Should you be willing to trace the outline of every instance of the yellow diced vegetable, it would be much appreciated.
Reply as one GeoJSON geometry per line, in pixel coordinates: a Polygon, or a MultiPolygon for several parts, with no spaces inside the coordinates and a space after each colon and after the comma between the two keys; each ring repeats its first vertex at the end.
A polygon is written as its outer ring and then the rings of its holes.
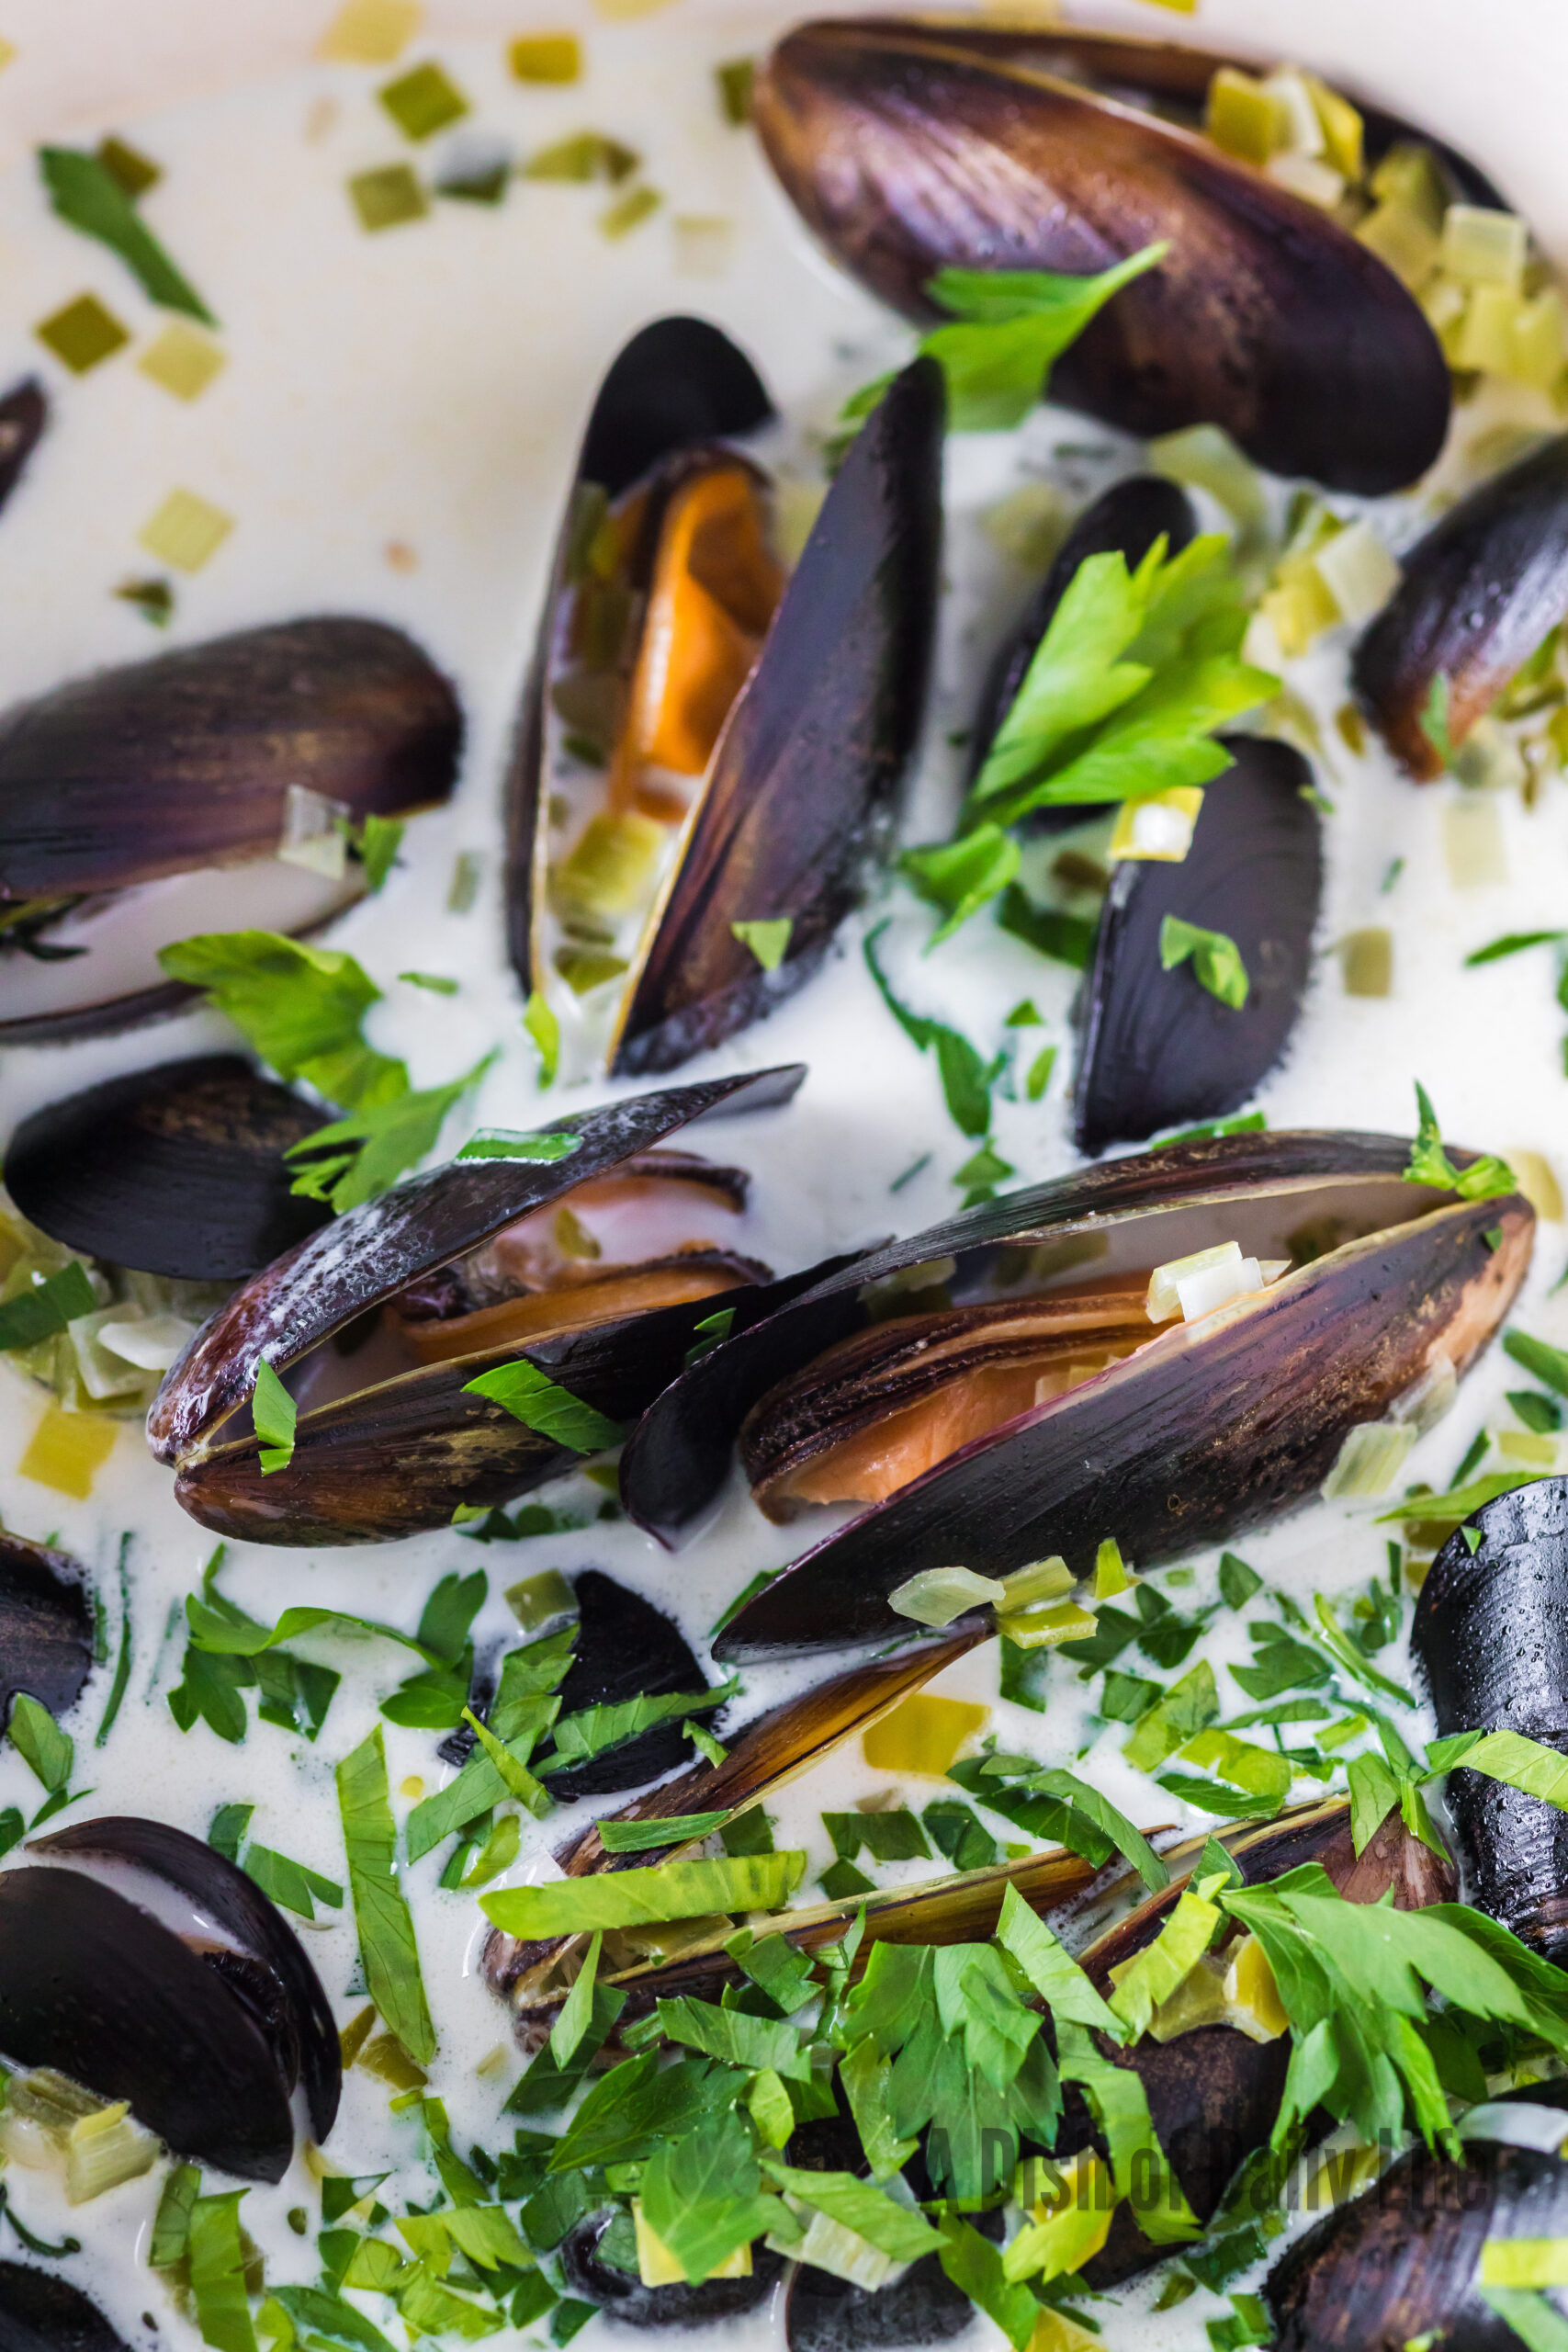
{"type": "Polygon", "coordinates": [[[1544,1433],[1511,1430],[1499,1432],[1495,1441],[1498,1453],[1506,1459],[1546,1472],[1555,1468],[1558,1458],[1558,1443],[1555,1438],[1544,1433]]]}
{"type": "Polygon", "coordinates": [[[891,1774],[909,1773],[943,1778],[966,1741],[979,1733],[989,1717],[989,1710],[983,1705],[919,1692],[908,1698],[863,1735],[863,1750],[868,1766],[891,1774]]]}
{"type": "Polygon", "coordinates": [[[1510,288],[1496,284],[1479,284],[1472,288],[1463,322],[1457,334],[1454,348],[1454,364],[1461,369],[1503,375],[1508,373],[1513,356],[1515,322],[1522,307],[1519,296],[1510,288]]]}
{"type": "Polygon", "coordinates": [[[1348,1431],[1321,1491],[1325,1499],[1362,1499],[1384,1496],[1413,1446],[1417,1433],[1412,1422],[1381,1421],[1357,1425],[1348,1431]]]}
{"type": "Polygon", "coordinates": [[[1012,2284],[1035,2276],[1045,2281],[1076,2272],[1103,2248],[1118,2200],[1108,2168],[1096,2152],[1086,2149],[1056,2165],[1057,2184],[1049,2187],[1047,2195],[1029,2208],[1029,2219],[1004,2254],[1004,2275],[1012,2284]]]}
{"type": "Polygon", "coordinates": [[[721,277],[730,266],[734,240],[734,223],[725,215],[675,215],[671,223],[677,271],[685,276],[721,277]]]}
{"type": "Polygon", "coordinates": [[[660,207],[663,200],[659,192],[646,186],[631,189],[601,215],[597,226],[606,238],[615,242],[629,233],[660,207]]]}
{"type": "Polygon", "coordinates": [[[1342,621],[1359,625],[1382,607],[1400,582],[1400,565],[1363,520],[1358,520],[1325,541],[1309,560],[1327,589],[1342,621]]]}
{"type": "Polygon", "coordinates": [[[1282,2004],[1266,1951],[1255,1936],[1248,1934],[1235,1947],[1225,1974],[1224,1987],[1232,2022],[1257,2041],[1276,2040],[1289,2029],[1290,2018],[1282,2004]]]}
{"type": "Polygon", "coordinates": [[[80,296],[41,322],[34,333],[73,374],[85,374],[120,349],[130,339],[127,331],[101,301],[91,293],[80,296]]]}
{"type": "Polygon", "coordinates": [[[1444,355],[1450,367],[1458,366],[1458,355],[1469,305],[1469,289],[1452,278],[1438,272],[1417,294],[1420,306],[1436,334],[1444,355]]]}
{"type": "Polygon", "coordinates": [[[646,896],[669,832],[658,820],[632,809],[617,817],[601,812],[590,818],[571,852],[556,871],[557,889],[562,899],[591,911],[616,917],[632,911],[646,896]]]}
{"type": "Polygon", "coordinates": [[[1468,284],[1503,287],[1515,293],[1521,291],[1529,251],[1529,227],[1520,216],[1487,208],[1455,203],[1450,206],[1444,217],[1439,255],[1442,268],[1450,276],[1468,284]]]}
{"type": "Polygon", "coordinates": [[[1301,76],[1310,95],[1323,136],[1323,151],[1328,163],[1348,180],[1358,183],[1363,172],[1363,126],[1361,115],[1350,101],[1314,74],[1304,73],[1301,76]]]}
{"type": "Polygon", "coordinates": [[[318,55],[326,60],[377,64],[393,62],[418,29],[422,15],[420,0],[345,0],[318,45],[318,55]]]}
{"type": "Polygon", "coordinates": [[[136,362],[140,371],[175,397],[188,402],[197,399],[226,365],[226,354],[213,339],[185,321],[172,321],[136,362]]]}
{"type": "Polygon", "coordinates": [[[1398,199],[1389,199],[1376,204],[1356,227],[1354,233],[1409,289],[1422,287],[1437,265],[1439,234],[1416,207],[1398,199]]]}
{"type": "Polygon", "coordinates": [[[1122,804],[1106,853],[1111,859],[1179,863],[1186,857],[1204,798],[1202,786],[1178,787],[1122,804]]]}
{"type": "Polygon", "coordinates": [[[1370,181],[1371,192],[1379,201],[1400,204],[1418,213],[1435,235],[1440,232],[1448,202],[1447,190],[1432,151],[1420,142],[1404,141],[1393,145],[1372,170],[1370,181]]]}
{"type": "Polygon", "coordinates": [[[430,207],[417,175],[407,164],[399,164],[356,174],[347,183],[348,192],[362,226],[367,233],[374,233],[425,217],[430,207]]]}
{"type": "MultiPolygon", "coordinates": [[[[645,2218],[640,2199],[633,2198],[632,2206],[640,2278],[645,2286],[653,2287],[684,2283],[686,2275],[645,2218]]],[[[750,2278],[752,2274],[752,2251],[749,2243],[737,2250],[708,2274],[711,2278],[750,2278]]]]}
{"type": "Polygon", "coordinates": [[[1270,158],[1265,167],[1269,176],[1295,195],[1324,210],[1334,211],[1346,193],[1344,176],[1318,157],[1301,154],[1291,149],[1270,158]]]}
{"type": "Polygon", "coordinates": [[[1540,1218],[1559,1223],[1563,1218],[1563,1197],[1552,1167],[1544,1156],[1533,1150],[1516,1148],[1507,1154],[1508,1164],[1514,1170],[1518,1189],[1529,1202],[1540,1218]]]}
{"type": "Polygon", "coordinates": [[[549,1570],[521,1581],[506,1589],[504,1597],[523,1630],[533,1632],[558,1614],[577,1614],[578,1605],[571,1588],[560,1571],[549,1570]]]}
{"type": "Polygon", "coordinates": [[[174,490],[138,535],[139,543],[160,560],[192,575],[205,566],[233,529],[233,518],[195,493],[183,489],[174,490]]]}
{"type": "Polygon", "coordinates": [[[1290,127],[1285,107],[1261,82],[1228,65],[1218,70],[1209,85],[1205,119],[1206,133],[1217,146],[1245,161],[1260,164],[1289,143],[1290,127]]]}
{"type": "Polygon", "coordinates": [[[1338,944],[1344,989],[1347,995],[1377,999],[1388,998],[1392,990],[1393,952],[1392,933],[1384,927],[1373,926],[1353,932],[1342,937],[1338,944]]]}
{"type": "MultiPolygon", "coordinates": [[[[1105,2352],[1104,2337],[1085,2328],[1061,2310],[1044,2308],[1035,2324],[1025,2352],[1105,2352]]],[[[1173,5],[1173,0],[1159,0],[1159,5],[1173,5]]]]}
{"type": "Polygon", "coordinates": [[[1063,493],[1055,484],[1036,481],[1023,483],[980,514],[981,526],[995,547],[1022,571],[1043,571],[1049,565],[1067,534],[1068,518],[1063,493]]]}
{"type": "Polygon", "coordinates": [[[13,62],[17,53],[16,46],[7,40],[0,38],[0,72],[4,71],[7,66],[13,62]]]}
{"type": "Polygon", "coordinates": [[[581,47],[575,34],[542,34],[515,39],[509,47],[508,61],[513,76],[522,82],[560,85],[575,83],[581,74],[581,47]]]}
{"type": "Polygon", "coordinates": [[[1469,888],[1507,883],[1508,867],[1497,808],[1492,799],[1469,794],[1450,803],[1444,812],[1444,853],[1450,878],[1455,888],[1469,888]]]}
{"type": "Polygon", "coordinates": [[[1288,151],[1313,158],[1322,153],[1325,142],[1321,120],[1303,76],[1296,67],[1280,67],[1263,79],[1261,87],[1279,106],[1284,134],[1283,144],[1288,151]]]}
{"type": "Polygon", "coordinates": [[[1529,2237],[1520,2236],[1486,2237],[1481,2247],[1480,2284],[1484,2288],[1529,2290],[1568,2286],[1568,2238],[1550,2236],[1529,2237]]]}
{"type": "Polygon", "coordinates": [[[1382,2152],[1373,2145],[1327,2153],[1306,2179],[1302,2193],[1302,2211],[1309,2215],[1330,2211],[1359,2195],[1362,2189],[1379,2176],[1383,2161],[1382,2152]]]}
{"type": "Polygon", "coordinates": [[[998,1634],[1016,1646],[1029,1651],[1092,1636],[1098,1625],[1095,1615],[1072,1602],[1040,1606],[1015,1612],[999,1612],[996,1620],[998,1634]]]}
{"type": "Polygon", "coordinates": [[[1505,372],[1515,381],[1542,391],[1553,390],[1568,359],[1568,325],[1562,296],[1556,288],[1549,288],[1519,304],[1512,322],[1509,359],[1505,372]]]}
{"type": "Polygon", "coordinates": [[[1275,584],[1260,600],[1259,609],[1273,628],[1282,657],[1290,661],[1304,653],[1324,631],[1338,624],[1340,614],[1334,597],[1315,565],[1307,559],[1288,557],[1280,564],[1275,584]]]}
{"type": "Polygon", "coordinates": [[[114,1448],[118,1425],[107,1416],[89,1412],[67,1412],[51,1403],[44,1411],[17,1465],[20,1475],[76,1500],[89,1498],[96,1474],[114,1448]]]}

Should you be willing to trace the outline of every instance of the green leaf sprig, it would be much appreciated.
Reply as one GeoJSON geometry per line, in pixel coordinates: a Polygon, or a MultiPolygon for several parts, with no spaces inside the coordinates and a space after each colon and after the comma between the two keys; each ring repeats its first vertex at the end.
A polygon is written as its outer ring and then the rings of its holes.
{"type": "Polygon", "coordinates": [[[1418,1114],[1418,1130],[1404,1176],[1406,1182],[1453,1191],[1461,1198],[1472,1201],[1505,1195],[1517,1190],[1517,1178],[1506,1161],[1495,1156],[1479,1157],[1462,1170],[1457,1168],[1443,1146],[1437,1114],[1423,1086],[1416,1081],[1418,1114]]]}
{"type": "Polygon", "coordinates": [[[1196,926],[1169,912],[1162,918],[1159,942],[1161,967],[1169,972],[1190,959],[1195,976],[1205,990],[1232,1010],[1239,1011],[1247,1005],[1250,990],[1249,974],[1236,943],[1227,934],[1196,926]]]}
{"type": "Polygon", "coordinates": [[[218,322],[146,226],[126,188],[96,153],[47,145],[39,151],[39,168],[54,212],[66,223],[117,253],[152,300],[212,326],[218,322]]]}

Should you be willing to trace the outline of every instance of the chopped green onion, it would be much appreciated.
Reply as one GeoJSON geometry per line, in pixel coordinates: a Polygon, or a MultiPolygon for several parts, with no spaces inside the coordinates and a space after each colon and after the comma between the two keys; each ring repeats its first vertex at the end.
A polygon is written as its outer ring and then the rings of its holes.
{"type": "Polygon", "coordinates": [[[421,141],[469,113],[468,103],[438,63],[432,61],[415,67],[383,86],[377,94],[383,107],[411,141],[421,141]]]}
{"type": "Polygon", "coordinates": [[[569,85],[581,77],[581,47],[575,33],[536,35],[517,38],[509,45],[508,59],[511,73],[518,81],[554,85],[569,85]]]}
{"type": "Polygon", "coordinates": [[[803,1851],[790,1850],[762,1855],[674,1861],[657,1866],[507,1890],[481,1898],[480,1908],[504,1932],[529,1940],[608,1928],[659,1925],[713,1913],[775,1909],[786,1900],[804,1874],[807,1856],[803,1851]]]}
{"type": "Polygon", "coordinates": [[[346,188],[363,228],[372,233],[423,218],[430,208],[416,174],[408,164],[400,164],[361,173],[350,178],[346,188]]]}
{"type": "Polygon", "coordinates": [[[129,333],[96,297],[85,293],[40,322],[34,333],[73,374],[85,374],[130,342],[129,333]]]}
{"type": "Polygon", "coordinates": [[[120,181],[99,156],[77,150],[45,146],[39,153],[39,170],[55,213],[70,226],[108,246],[125,263],[152,301],[212,324],[217,323],[198,295],[177,269],[142,221],[120,181]]]}
{"type": "Polygon", "coordinates": [[[787,952],[793,927],[793,919],[785,918],[736,922],[729,926],[737,940],[749,949],[764,972],[772,973],[781,966],[787,952]]]}

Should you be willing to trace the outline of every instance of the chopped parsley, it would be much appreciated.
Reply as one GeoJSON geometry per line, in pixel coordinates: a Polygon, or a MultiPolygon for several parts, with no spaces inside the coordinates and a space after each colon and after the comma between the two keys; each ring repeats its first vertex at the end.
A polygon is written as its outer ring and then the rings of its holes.
{"type": "Polygon", "coordinates": [[[118,255],[153,302],[192,317],[211,327],[218,322],[145,225],[122,179],[103,154],[46,145],[39,153],[39,171],[55,213],[71,227],[107,246],[118,255]]]}
{"type": "Polygon", "coordinates": [[[1517,1190],[1517,1179],[1506,1161],[1494,1156],[1478,1157],[1462,1170],[1457,1168],[1443,1147],[1437,1114],[1423,1087],[1416,1081],[1419,1129],[1404,1174],[1405,1181],[1455,1192],[1461,1198],[1474,1201],[1507,1194],[1517,1190]]]}

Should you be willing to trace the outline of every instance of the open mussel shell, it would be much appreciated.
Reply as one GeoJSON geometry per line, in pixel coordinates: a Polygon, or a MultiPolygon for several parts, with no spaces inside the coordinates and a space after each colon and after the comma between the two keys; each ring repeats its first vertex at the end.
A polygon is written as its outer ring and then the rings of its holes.
{"type": "Polygon", "coordinates": [[[0,1529],[0,1726],[6,1721],[13,1698],[21,1691],[34,1698],[57,1717],[68,1712],[81,1693],[94,1665],[95,1629],[94,1611],[85,1573],[68,1555],[0,1529]]]}
{"type": "Polygon", "coordinates": [[[302,2079],[314,2134],[324,2138],[336,2115],[341,2075],[337,2036],[323,1992],[291,1928],[237,1867],[200,1841],[156,1822],[117,1818],[86,1824],[34,1842],[28,1851],[47,1858],[0,1873],[0,2052],[15,2064],[55,2069],[107,2098],[128,2100],[136,2117],[175,2152],[245,2178],[276,2182],[288,2169],[295,2143],[289,2093],[302,2079]]]}
{"type": "MultiPolygon", "coordinates": [[[[671,1619],[651,1603],[598,1569],[586,1569],[572,1579],[579,1613],[577,1636],[571,1662],[559,1687],[560,1713],[567,1716],[591,1706],[617,1704],[639,1697],[701,1691],[708,1685],[697,1660],[671,1619]]],[[[677,1721],[659,1724],[625,1745],[549,1777],[550,1794],[563,1804],[636,1787],[666,1774],[687,1758],[690,1746],[677,1721]]]]}
{"type": "Polygon", "coordinates": [[[1282,741],[1249,734],[1220,738],[1235,764],[1207,786],[1190,846],[1181,861],[1127,859],[1117,864],[1081,998],[1081,1040],[1075,1090],[1075,1139],[1081,1152],[1098,1153],[1113,1141],[1142,1141],[1163,1128],[1222,1116],[1243,1104],[1282,1056],[1299,1012],[1309,977],[1324,876],[1320,822],[1309,798],[1313,772],[1301,752],[1282,741]],[[1239,950],[1250,982],[1247,1002],[1237,1009],[1201,986],[1190,961],[1163,969],[1160,935],[1167,915],[1228,936],[1239,950]]]}
{"type": "Polygon", "coordinates": [[[201,1281],[238,1281],[264,1267],[328,1219],[331,1210],[291,1191],[294,1176],[283,1154],[322,1125],[321,1110],[260,1075],[239,1056],[209,1056],[164,1065],[99,1084],[37,1111],[18,1127],[6,1153],[3,1181],[21,1214],[55,1241],[115,1265],[165,1276],[201,1281]]]}
{"type": "Polygon", "coordinates": [[[772,2295],[784,2267],[783,2257],[761,2243],[752,2247],[750,2270],[745,2277],[710,2278],[694,2286],[683,2282],[654,2287],[644,2286],[638,2274],[626,2272],[600,2256],[600,2244],[613,2216],[604,2210],[574,2226],[562,2243],[559,2256],[569,2295],[596,2305],[604,2319],[618,2327],[641,2330],[709,2327],[738,2319],[772,2295]]]}
{"type": "Polygon", "coordinates": [[[615,365],[591,420],[558,556],[508,783],[510,947],[523,983],[558,1000],[566,1035],[619,1075],[667,1070],[759,1018],[813,975],[885,841],[894,794],[920,726],[934,620],[941,529],[940,479],[944,397],[940,369],[919,361],[897,378],[847,453],[787,584],[762,542],[765,479],[715,435],[745,431],[767,408],[749,365],[716,331],[670,320],[645,331],[615,365]],[[570,881],[604,826],[624,847],[637,833],[642,881],[570,881]],[[788,924],[782,957],[768,969],[734,929],[761,921],[788,924]],[[620,548],[604,582],[585,572],[606,529],[620,548]],[[585,554],[582,519],[607,491],[614,503],[585,554]],[[662,338],[647,377],[628,364],[651,337],[662,338]],[[729,504],[703,517],[700,499],[724,480],[729,504]],[[624,479],[633,452],[656,459],[638,479],[624,479]]]}
{"type": "MultiPolygon", "coordinates": [[[[649,1822],[701,1812],[741,1810],[774,1793],[865,1730],[987,1636],[987,1628],[974,1623],[909,1645],[897,1654],[853,1667],[773,1709],[728,1738],[723,1762],[696,1766],[616,1811],[617,1821],[649,1822]]],[[[572,1939],[525,1944],[496,1928],[487,1941],[483,1968],[492,1989],[509,2000],[525,2023],[557,2007],[567,1988],[551,1963],[572,1939]]],[[[592,1825],[556,1854],[567,1876],[577,1877],[657,1862],[674,1849],[674,1845],[615,1855],[604,1849],[597,1825],[592,1825]]],[[[833,1940],[852,1921],[854,1904],[822,1906],[807,1916],[798,1939],[809,1947],[833,1940]]]]}
{"type": "Polygon", "coordinates": [[[717,1295],[732,1307],[737,1328],[773,1304],[764,1269],[716,1248],[663,1260],[686,1300],[640,1312],[595,1308],[591,1283],[572,1292],[547,1339],[474,1338],[473,1351],[421,1362],[379,1310],[518,1222],[630,1164],[688,1123],[710,1113],[761,1109],[789,1099],[805,1075],[799,1064],[645,1094],[551,1122],[540,1134],[570,1141],[571,1150],[549,1160],[511,1157],[457,1159],[336,1218],[243,1286],[204,1328],[165,1380],[148,1419],[153,1452],[178,1470],[176,1498],[203,1525],[252,1541],[289,1544],[377,1541],[448,1523],[457,1506],[500,1504],[581,1459],[466,1385],[483,1371],[523,1356],[602,1415],[630,1420],[675,1376],[717,1295]],[[287,1467],[265,1474],[248,1405],[264,1358],[296,1392],[299,1408],[294,1453],[287,1467]]]}
{"type": "MultiPolygon", "coordinates": [[[[1416,480],[1440,452],[1450,408],[1450,376],[1436,337],[1414,300],[1383,264],[1323,211],[1149,107],[1161,45],[987,31],[974,25],[870,17],[818,20],[787,33],[759,74],[753,112],[768,160],[809,227],[862,284],[913,319],[937,317],[925,288],[943,266],[1092,273],[1160,238],[1171,247],[1163,263],[1122,290],[1052,369],[1052,397],[1145,438],[1206,421],[1221,425],[1261,466],[1365,495],[1382,494],[1416,480]]],[[[1201,61],[1202,83],[1225,59],[1201,61]]]]}
{"type": "Polygon", "coordinates": [[[0,2261],[0,2352],[128,2352],[123,2341],[95,2302],[56,2271],[22,2263],[0,2261]]]}
{"type": "MultiPolygon", "coordinates": [[[[1568,1479],[1553,1476],[1495,1498],[1450,1535],[1424,1580],[1414,1615],[1412,1639],[1443,1736],[1472,1730],[1507,1730],[1568,1753],[1568,1479]]],[[[1560,1964],[1568,1959],[1568,1818],[1558,1807],[1461,1767],[1448,1781],[1448,1804],[1467,1875],[1470,1898],[1536,1951],[1560,1964]]]]}
{"type": "MultiPolygon", "coordinates": [[[[1517,2352],[1519,2336],[1488,2301],[1481,2286],[1483,2246],[1510,2240],[1558,2241],[1568,2234],[1568,2164],[1558,2154],[1498,2140],[1467,2141],[1461,2162],[1417,2144],[1400,2157],[1371,2188],[1329,2213],[1292,2244],[1272,2265],[1263,2287],[1280,2352],[1351,2352],[1354,2348],[1438,2341],[1461,2352],[1517,2352]]],[[[1568,2085],[1544,2080],[1504,2096],[1500,2103],[1568,2109],[1568,2085]]],[[[1544,2298],[1552,2313],[1562,2314],[1561,2292],[1544,2298]]]]}
{"type": "MultiPolygon", "coordinates": [[[[1083,562],[1095,554],[1121,553],[1133,571],[1162,537],[1169,555],[1178,554],[1193,537],[1198,525],[1189,498],[1178,485],[1155,475],[1133,475],[1114,484],[1093,502],[1074,525],[1024,611],[994,658],[976,715],[965,781],[967,787],[976,783],[1059,605],[1083,562]]],[[[1082,824],[1093,811],[1065,806],[1032,810],[1026,825],[1031,833],[1063,831],[1082,824]]]]}
{"type": "Polygon", "coordinates": [[[453,786],[463,724],[451,686],[410,638],[377,621],[321,616],[247,631],[72,682],[0,718],[0,946],[5,979],[0,1040],[35,1042],[123,1024],[181,1001],[155,960],[163,945],[212,929],[264,928],[296,933],[316,929],[359,893],[356,866],[337,875],[280,859],[291,786],[341,806],[351,820],[402,817],[447,798],[453,786]]]}
{"type": "MultiPolygon", "coordinates": [[[[969,2335],[976,2311],[968,2294],[947,2277],[938,2255],[928,2255],[873,2292],[807,2263],[791,2266],[784,2306],[784,2335],[788,2352],[901,2352],[969,2335]]],[[[785,2154],[789,2163],[811,2166],[813,2137],[835,2135],[842,2144],[824,2149],[818,2160],[822,2169],[861,2169],[865,2162],[856,2136],[837,2122],[803,2126],[785,2154]]],[[[917,2200],[934,2199],[938,2193],[920,2148],[901,2175],[917,2200]]],[[[998,2243],[1005,2233],[1005,2215],[999,2207],[965,2217],[982,2236],[998,2243]]]]}
{"type": "Polygon", "coordinates": [[[0,399],[0,507],[4,506],[16,488],[44,430],[48,416],[48,402],[40,384],[33,378],[17,384],[0,399]]]}
{"type": "Polygon", "coordinates": [[[1402,582],[1361,639],[1353,656],[1352,681],[1361,707],[1410,775],[1425,781],[1441,775],[1445,761],[1425,725],[1437,680],[1447,681],[1447,725],[1451,744],[1461,743],[1568,609],[1568,435],[1553,437],[1461,499],[1404,558],[1402,582]]]}
{"type": "Polygon", "coordinates": [[[754,1490],[776,1520],[816,1501],[876,1498],[749,1601],[716,1641],[715,1657],[735,1660],[892,1637],[902,1625],[886,1597],[917,1572],[958,1563],[996,1577],[1056,1552],[1084,1573],[1106,1535],[1151,1567],[1273,1519],[1308,1499],[1326,1477],[1351,1427],[1380,1420],[1446,1358],[1462,1373],[1497,1329],[1529,1261],[1535,1216],[1522,1195],[1472,1203],[1403,1181],[1409,1145],[1394,1137],[1307,1133],[1219,1136],[1111,1163],[985,1204],[871,1256],[715,1352],[657,1400],[623,1462],[623,1496],[632,1515],[671,1541],[708,1506],[724,1471],[716,1434],[745,1419],[741,1456],[754,1490]],[[1150,1325],[1141,1303],[1154,1268],[1221,1243],[1292,1270],[1200,1321],[1150,1325]]]}

